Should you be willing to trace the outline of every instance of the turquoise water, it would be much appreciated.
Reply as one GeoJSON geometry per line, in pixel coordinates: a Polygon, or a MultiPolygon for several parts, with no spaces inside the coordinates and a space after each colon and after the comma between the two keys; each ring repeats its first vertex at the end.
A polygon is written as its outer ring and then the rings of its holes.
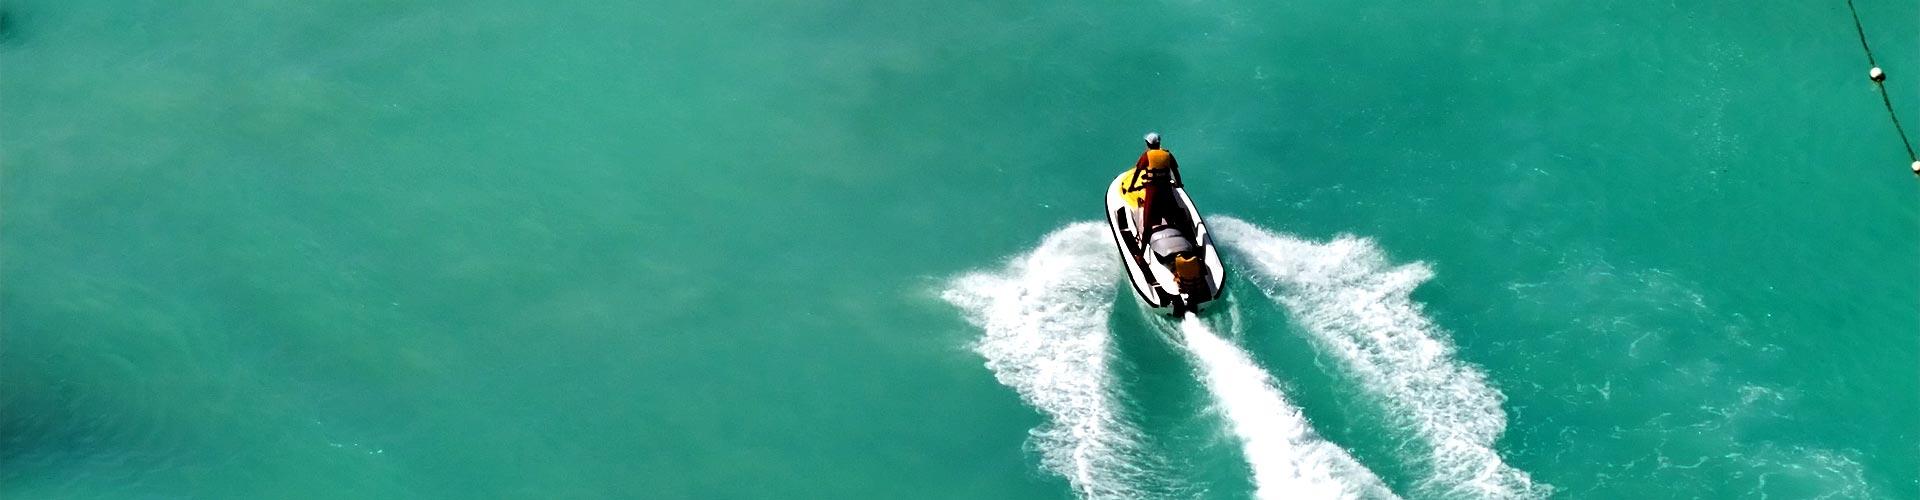
{"type": "MultiPolygon", "coordinates": [[[[7,1],[0,50],[0,498],[966,498],[1398,496],[1408,498],[1920,498],[1920,190],[1873,86],[1844,2],[1465,2],[779,3],[308,2],[7,1]],[[1098,231],[1098,190],[1134,157],[1143,131],[1162,131],[1201,207],[1220,228],[1232,300],[1201,323],[1177,324],[1138,312],[1098,231]]],[[[1857,0],[1901,116],[1920,122],[1920,4],[1857,0]]]]}

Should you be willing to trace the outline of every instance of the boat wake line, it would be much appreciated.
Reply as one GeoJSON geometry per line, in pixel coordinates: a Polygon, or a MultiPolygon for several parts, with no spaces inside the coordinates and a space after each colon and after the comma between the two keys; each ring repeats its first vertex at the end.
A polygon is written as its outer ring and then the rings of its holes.
{"type": "Polygon", "coordinates": [[[1046,415],[1048,423],[1031,431],[1030,445],[1039,450],[1045,468],[1066,478],[1082,499],[1142,498],[1149,475],[1138,454],[1138,430],[1124,420],[1112,389],[1110,328],[1115,274],[1119,272],[1103,224],[1085,222],[1069,225],[1046,236],[1038,249],[1017,258],[1000,271],[968,274],[953,281],[941,296],[964,311],[968,321],[984,331],[974,347],[999,382],[1014,389],[1024,401],[1046,415]]]}
{"type": "MultiPolygon", "coordinates": [[[[1258,291],[1284,308],[1314,345],[1332,358],[1385,413],[1386,435],[1402,440],[1403,457],[1419,475],[1408,492],[1418,498],[1533,498],[1549,496],[1553,489],[1504,462],[1493,446],[1506,427],[1502,396],[1477,366],[1456,359],[1446,332],[1435,325],[1408,294],[1433,274],[1423,263],[1392,265],[1371,241],[1348,236],[1322,243],[1305,241],[1228,217],[1216,217],[1213,226],[1258,291]]],[[[1104,227],[1096,223],[1073,223],[1046,236],[1038,247],[997,270],[970,273],[951,281],[941,295],[984,332],[974,346],[998,381],[1011,388],[1048,419],[1029,436],[1046,469],[1065,478],[1081,498],[1154,498],[1157,460],[1142,451],[1142,433],[1127,417],[1114,378],[1111,318],[1119,269],[1104,227]]],[[[1339,446],[1320,437],[1274,381],[1243,348],[1220,336],[1211,322],[1190,317],[1180,322],[1178,338],[1228,431],[1239,440],[1259,498],[1384,498],[1394,494],[1378,477],[1339,446]]],[[[1238,323],[1226,324],[1238,338],[1238,323]]]]}
{"type": "MultiPolygon", "coordinates": [[[[1001,270],[970,273],[950,282],[941,297],[962,309],[968,321],[984,331],[974,347],[995,377],[1048,419],[1031,433],[1030,440],[1046,469],[1065,478],[1081,498],[1150,498],[1166,486],[1150,464],[1161,463],[1141,452],[1141,431],[1127,421],[1110,366],[1113,357],[1111,319],[1116,294],[1114,277],[1119,273],[1105,229],[1096,223],[1073,223],[1046,236],[1035,250],[1015,258],[1001,270]]],[[[1181,324],[1183,344],[1194,361],[1197,374],[1233,435],[1239,439],[1259,498],[1393,498],[1391,490],[1340,447],[1317,436],[1299,410],[1288,402],[1270,376],[1243,350],[1217,335],[1209,324],[1196,319],[1181,324]]]]}
{"type": "Polygon", "coordinates": [[[1432,323],[1408,294],[1434,273],[1422,263],[1391,266],[1382,251],[1370,241],[1345,235],[1328,243],[1315,243],[1271,232],[1232,217],[1215,217],[1213,226],[1229,249],[1248,263],[1240,267],[1262,293],[1284,307],[1322,349],[1329,351],[1389,413],[1388,420],[1419,455],[1408,458],[1426,467],[1426,476],[1415,484],[1415,496],[1438,498],[1535,498],[1550,495],[1552,487],[1534,483],[1526,472],[1506,464],[1492,446],[1507,427],[1502,395],[1476,366],[1455,359],[1446,332],[1432,323]]]}
{"type": "Polygon", "coordinates": [[[1377,476],[1356,461],[1342,448],[1316,436],[1299,410],[1286,401],[1269,374],[1261,369],[1248,353],[1214,333],[1207,323],[1189,314],[1180,325],[1185,347],[1194,358],[1203,383],[1234,433],[1241,440],[1243,453],[1252,471],[1257,499],[1310,498],[1319,499],[1394,498],[1393,494],[1377,476]]]}

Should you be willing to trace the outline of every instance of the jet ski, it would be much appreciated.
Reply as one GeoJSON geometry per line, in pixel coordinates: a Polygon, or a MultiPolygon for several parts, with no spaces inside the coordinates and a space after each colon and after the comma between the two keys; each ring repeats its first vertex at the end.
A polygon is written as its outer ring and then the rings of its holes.
{"type": "Polygon", "coordinates": [[[1144,305],[1158,312],[1178,317],[1190,312],[1197,313],[1220,296],[1224,282],[1224,270],[1203,220],[1182,186],[1174,185],[1170,191],[1173,195],[1164,200],[1156,198],[1155,204],[1173,203],[1162,220],[1149,222],[1151,227],[1141,229],[1140,202],[1144,191],[1128,185],[1133,176],[1130,169],[1121,173],[1108,188],[1105,198],[1108,222],[1117,248],[1134,290],[1144,305]],[[1143,230],[1148,236],[1141,238],[1143,230]]]}

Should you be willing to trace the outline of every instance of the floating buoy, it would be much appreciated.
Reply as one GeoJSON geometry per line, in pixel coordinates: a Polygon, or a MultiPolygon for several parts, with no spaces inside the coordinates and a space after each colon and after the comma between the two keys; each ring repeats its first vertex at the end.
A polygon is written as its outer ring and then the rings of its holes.
{"type": "Polygon", "coordinates": [[[1875,82],[1882,82],[1886,77],[1884,71],[1878,67],[1873,67],[1869,73],[1870,79],[1875,82]]]}
{"type": "Polygon", "coordinates": [[[1914,161],[1911,166],[1913,173],[1920,174],[1920,161],[1914,161]]]}

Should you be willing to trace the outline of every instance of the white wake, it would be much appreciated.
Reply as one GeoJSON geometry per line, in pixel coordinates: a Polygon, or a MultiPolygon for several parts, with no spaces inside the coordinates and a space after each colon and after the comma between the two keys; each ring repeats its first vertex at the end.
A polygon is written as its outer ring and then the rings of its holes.
{"type": "Polygon", "coordinates": [[[1231,430],[1241,441],[1243,453],[1252,471],[1257,499],[1322,499],[1393,498],[1392,494],[1380,479],[1353,459],[1345,450],[1316,436],[1299,410],[1287,402],[1270,376],[1244,351],[1215,334],[1207,324],[1190,316],[1180,324],[1186,347],[1195,359],[1204,385],[1227,420],[1231,430]]]}
{"type": "Polygon", "coordinates": [[[1042,453],[1044,466],[1067,479],[1082,498],[1138,498],[1145,472],[1136,462],[1139,432],[1124,421],[1112,393],[1110,330],[1108,326],[1120,271],[1104,225],[1083,221],[1050,233],[1035,251],[1019,257],[999,271],[974,273],[957,278],[943,293],[943,298],[964,310],[969,321],[985,331],[975,348],[995,377],[1048,417],[1048,423],[1032,431],[1032,445],[1042,453]]]}
{"type": "Polygon", "coordinates": [[[1502,394],[1491,386],[1479,368],[1455,359],[1446,332],[1435,326],[1409,294],[1433,274],[1423,263],[1393,266],[1370,240],[1344,236],[1327,243],[1316,243],[1274,233],[1231,217],[1213,217],[1210,224],[1225,244],[1248,261],[1243,269],[1264,294],[1284,306],[1322,348],[1331,351],[1389,411],[1389,417],[1422,452],[1409,458],[1431,469],[1416,486],[1417,496],[1443,498],[1506,498],[1547,496],[1552,487],[1534,483],[1526,472],[1507,465],[1492,446],[1506,428],[1502,394]]]}

